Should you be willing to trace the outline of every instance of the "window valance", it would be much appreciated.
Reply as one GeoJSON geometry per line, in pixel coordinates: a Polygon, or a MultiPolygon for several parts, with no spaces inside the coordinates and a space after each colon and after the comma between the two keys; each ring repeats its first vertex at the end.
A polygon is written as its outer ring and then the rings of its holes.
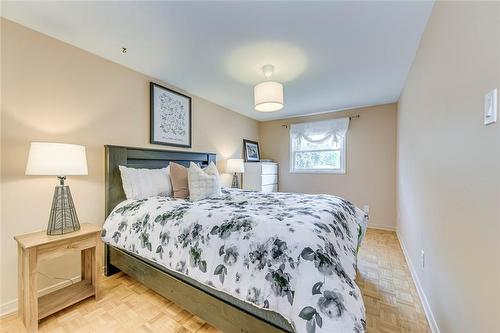
{"type": "Polygon", "coordinates": [[[332,143],[337,143],[345,137],[349,124],[349,117],[341,118],[322,121],[304,123],[292,124],[290,128],[291,136],[298,140],[305,140],[310,143],[319,144],[332,140],[332,143]]]}

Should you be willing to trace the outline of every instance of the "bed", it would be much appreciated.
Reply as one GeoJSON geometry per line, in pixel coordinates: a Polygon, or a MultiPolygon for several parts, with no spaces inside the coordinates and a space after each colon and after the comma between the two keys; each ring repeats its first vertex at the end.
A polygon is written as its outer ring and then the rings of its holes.
{"type": "Polygon", "coordinates": [[[106,145],[106,219],[102,236],[105,243],[106,276],[121,270],[155,291],[225,332],[365,332],[364,307],[359,289],[354,282],[356,271],[356,254],[366,228],[366,219],[364,213],[342,198],[324,195],[306,195],[286,193],[262,193],[224,188],[222,197],[206,199],[194,203],[184,200],[162,197],[155,197],[139,200],[125,200],[118,165],[140,168],[161,168],[173,162],[188,166],[191,161],[205,167],[216,159],[216,154],[144,149],[106,145]]]}

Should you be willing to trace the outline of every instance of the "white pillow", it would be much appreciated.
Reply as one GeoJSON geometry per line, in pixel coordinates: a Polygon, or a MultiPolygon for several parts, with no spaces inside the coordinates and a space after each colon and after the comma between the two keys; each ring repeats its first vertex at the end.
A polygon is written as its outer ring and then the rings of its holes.
{"type": "Polygon", "coordinates": [[[215,197],[219,197],[222,195],[218,171],[214,163],[212,161],[206,169],[202,169],[196,164],[191,161],[188,171],[188,179],[189,193],[190,201],[198,201],[206,198],[215,197]]]}
{"type": "Polygon", "coordinates": [[[159,169],[153,169],[131,168],[123,166],[119,166],[124,191],[126,195],[127,199],[142,199],[154,196],[172,196],[172,188],[169,175],[170,171],[170,167],[159,169]]]}

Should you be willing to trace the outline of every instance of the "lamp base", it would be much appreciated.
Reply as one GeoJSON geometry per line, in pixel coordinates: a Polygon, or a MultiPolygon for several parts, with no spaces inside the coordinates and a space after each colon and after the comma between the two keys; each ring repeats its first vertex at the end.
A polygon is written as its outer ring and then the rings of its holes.
{"type": "MultiPolygon", "coordinates": [[[[80,229],[80,225],[78,219],[69,187],[66,185],[59,185],[55,187],[53,200],[47,230],[47,235],[60,235],[76,231],[80,229]]],[[[62,184],[65,182],[62,179],[62,184]]]]}
{"type": "Polygon", "coordinates": [[[236,173],[234,173],[233,176],[231,188],[238,188],[238,189],[240,188],[239,183],[238,177],[236,173]]]}

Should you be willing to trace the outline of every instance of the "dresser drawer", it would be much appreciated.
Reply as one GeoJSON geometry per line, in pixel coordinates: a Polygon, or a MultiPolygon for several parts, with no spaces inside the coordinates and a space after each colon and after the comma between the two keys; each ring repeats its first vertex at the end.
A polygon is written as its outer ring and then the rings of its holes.
{"type": "Polygon", "coordinates": [[[262,175],[262,186],[266,185],[277,184],[278,182],[278,176],[276,175],[262,175]]]}
{"type": "Polygon", "coordinates": [[[278,173],[278,165],[276,164],[262,164],[262,175],[273,175],[278,173]]]}
{"type": "Polygon", "coordinates": [[[264,191],[269,192],[276,191],[278,186],[278,170],[279,166],[277,163],[269,162],[245,162],[245,172],[243,175],[243,189],[249,190],[260,191],[264,191]]]}
{"type": "Polygon", "coordinates": [[[277,192],[278,190],[278,184],[270,184],[272,185],[268,185],[262,186],[262,192],[267,193],[273,192],[277,192]]]}

